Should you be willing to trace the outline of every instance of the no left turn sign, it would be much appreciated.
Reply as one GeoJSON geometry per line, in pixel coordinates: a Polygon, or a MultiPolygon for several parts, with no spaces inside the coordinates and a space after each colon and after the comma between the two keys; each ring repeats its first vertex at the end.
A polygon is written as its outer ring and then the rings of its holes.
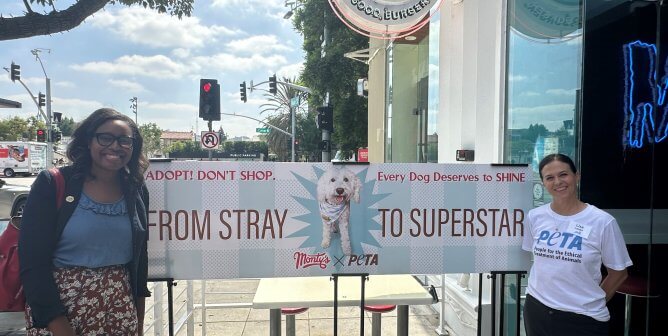
{"type": "Polygon", "coordinates": [[[219,143],[219,140],[218,133],[209,131],[203,131],[201,135],[201,143],[202,147],[209,149],[212,149],[217,147],[219,143]]]}

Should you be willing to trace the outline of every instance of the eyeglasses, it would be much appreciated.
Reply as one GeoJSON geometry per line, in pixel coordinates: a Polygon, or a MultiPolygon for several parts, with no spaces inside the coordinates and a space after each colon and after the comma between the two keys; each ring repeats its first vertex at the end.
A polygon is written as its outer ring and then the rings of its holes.
{"type": "Polygon", "coordinates": [[[97,142],[100,146],[107,147],[113,144],[114,141],[116,141],[120,147],[128,149],[132,148],[133,144],[134,138],[124,135],[118,136],[108,133],[96,133],[95,136],[97,142]]]}

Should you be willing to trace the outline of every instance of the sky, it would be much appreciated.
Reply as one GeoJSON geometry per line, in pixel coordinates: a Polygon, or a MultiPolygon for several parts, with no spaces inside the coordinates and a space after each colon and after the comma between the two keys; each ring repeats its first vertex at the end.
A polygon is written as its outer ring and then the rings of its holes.
{"type": "MultiPolygon", "coordinates": [[[[265,81],[275,73],[279,77],[295,78],[303,67],[302,37],[292,28],[291,21],[283,18],[288,9],[284,0],[207,0],[194,2],[192,15],[181,19],[137,6],[109,5],[84,21],[80,26],[62,33],[0,42],[0,66],[9,68],[12,61],[21,66],[21,78],[35,96],[40,92],[45,93],[45,76],[39,62],[30,50],[37,49],[47,75],[51,80],[52,110],[79,121],[98,108],[111,107],[134,118],[129,99],[138,98],[138,124],[155,123],[164,130],[201,132],[207,128],[206,122],[198,119],[199,79],[204,78],[216,78],[221,86],[221,112],[243,115],[260,119],[266,116],[259,114],[259,106],[267,101],[262,91],[249,92],[248,103],[240,101],[239,84],[244,81],[258,83],[265,81]]],[[[8,73],[0,69],[0,98],[18,101],[24,105],[21,109],[0,108],[0,118],[37,116],[37,109],[26,90],[18,82],[12,83],[8,73]]],[[[264,126],[256,121],[241,117],[223,115],[220,121],[212,122],[215,130],[222,126],[228,137],[256,135],[255,129],[264,126]]],[[[23,15],[25,8],[22,0],[5,0],[0,2],[0,14],[5,17],[23,15]]],[[[60,0],[55,2],[58,11],[67,8],[74,0],[60,0]]],[[[33,4],[33,11],[45,13],[50,10],[33,4]]],[[[268,89],[266,83],[258,88],[268,89]]]]}

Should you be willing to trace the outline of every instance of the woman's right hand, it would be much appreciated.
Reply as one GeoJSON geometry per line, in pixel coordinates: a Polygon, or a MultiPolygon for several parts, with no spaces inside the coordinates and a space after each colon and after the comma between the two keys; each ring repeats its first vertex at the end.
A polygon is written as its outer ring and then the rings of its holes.
{"type": "Polygon", "coordinates": [[[48,330],[55,336],[76,336],[75,332],[68,320],[66,316],[59,316],[51,321],[48,325],[48,330]]]}

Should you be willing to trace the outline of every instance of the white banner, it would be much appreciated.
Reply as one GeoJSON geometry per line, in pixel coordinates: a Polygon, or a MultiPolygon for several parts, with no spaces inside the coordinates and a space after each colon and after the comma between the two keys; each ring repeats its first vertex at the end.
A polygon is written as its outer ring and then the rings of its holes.
{"type": "Polygon", "coordinates": [[[372,274],[473,273],[506,270],[527,270],[530,263],[529,254],[520,250],[526,215],[531,206],[532,171],[528,167],[469,164],[390,164],[346,165],[294,163],[177,161],[168,163],[153,163],[147,174],[147,183],[150,193],[149,222],[149,276],[181,279],[207,279],[327,275],[337,272],[367,272],[372,274]]]}

